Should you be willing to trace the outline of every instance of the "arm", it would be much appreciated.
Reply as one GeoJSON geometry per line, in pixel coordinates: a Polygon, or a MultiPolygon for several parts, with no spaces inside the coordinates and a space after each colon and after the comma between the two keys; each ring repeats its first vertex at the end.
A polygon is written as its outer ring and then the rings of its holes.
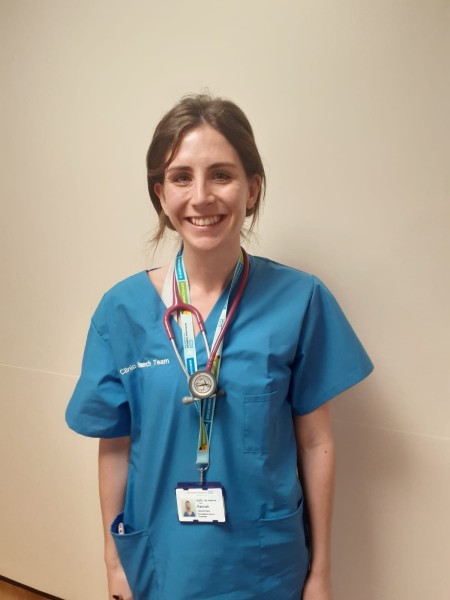
{"type": "Polygon", "coordinates": [[[110,532],[110,525],[114,519],[123,509],[128,473],[130,442],[129,436],[109,439],[100,439],[99,446],[99,489],[104,535],[104,555],[107,572],[109,594],[110,598],[116,595],[126,600],[132,600],[132,595],[116,549],[115,543],[110,532]]]}
{"type": "Polygon", "coordinates": [[[335,465],[335,452],[328,403],[308,414],[294,417],[296,437],[297,441],[298,465],[304,490],[309,519],[311,542],[311,568],[303,593],[303,600],[331,600],[330,555],[330,541],[335,465]]]}

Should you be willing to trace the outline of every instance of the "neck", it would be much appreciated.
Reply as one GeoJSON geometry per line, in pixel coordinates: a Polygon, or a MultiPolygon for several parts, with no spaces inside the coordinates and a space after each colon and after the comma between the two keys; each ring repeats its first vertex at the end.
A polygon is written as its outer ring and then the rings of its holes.
{"type": "Polygon", "coordinates": [[[189,281],[190,288],[202,289],[206,292],[222,292],[231,279],[233,273],[240,254],[240,246],[231,250],[228,249],[224,252],[210,252],[206,251],[200,254],[196,252],[192,252],[189,248],[185,247],[183,251],[183,258],[189,281]]]}

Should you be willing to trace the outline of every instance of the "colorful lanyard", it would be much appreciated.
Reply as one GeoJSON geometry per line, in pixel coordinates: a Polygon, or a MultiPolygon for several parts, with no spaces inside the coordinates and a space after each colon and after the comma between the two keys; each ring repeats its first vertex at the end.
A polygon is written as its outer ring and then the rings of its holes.
{"type": "MultiPolygon", "coordinates": [[[[200,472],[200,483],[203,483],[205,471],[208,469],[210,461],[210,448],[217,392],[215,394],[202,400],[196,398],[194,394],[193,402],[198,412],[200,421],[196,465],[200,472]]],[[[210,353],[208,345],[206,341],[206,351],[208,355],[208,366],[216,381],[218,380],[223,344],[223,337],[216,350],[216,343],[227,321],[227,312],[230,295],[240,276],[244,266],[244,257],[242,249],[235,268],[231,284],[228,291],[227,297],[219,317],[215,332],[212,346],[214,351],[210,353]]],[[[180,310],[180,324],[182,331],[184,361],[186,373],[190,380],[195,373],[199,373],[199,378],[208,371],[198,371],[196,347],[192,312],[185,310],[180,310]]],[[[189,285],[183,259],[182,247],[176,256],[174,275],[179,296],[183,303],[190,305],[189,285]]]]}

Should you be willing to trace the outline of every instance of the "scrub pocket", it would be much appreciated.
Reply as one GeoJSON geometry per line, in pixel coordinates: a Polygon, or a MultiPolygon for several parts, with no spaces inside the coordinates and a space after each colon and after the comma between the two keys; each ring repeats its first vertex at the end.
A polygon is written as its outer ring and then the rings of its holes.
{"type": "Polygon", "coordinates": [[[302,591],[309,566],[309,554],[305,542],[305,537],[303,525],[303,506],[302,501],[295,512],[283,517],[264,519],[259,519],[258,526],[261,551],[261,590],[263,599],[283,598],[283,600],[298,600],[302,591]]]}
{"type": "Polygon", "coordinates": [[[133,594],[134,598],[139,599],[149,598],[156,600],[160,599],[159,592],[159,587],[157,579],[153,549],[148,532],[143,530],[127,533],[125,524],[125,534],[118,534],[118,527],[119,523],[123,523],[123,512],[116,517],[111,526],[111,533],[115,541],[119,556],[133,594]]]}
{"type": "Polygon", "coordinates": [[[269,452],[275,438],[276,438],[277,420],[270,418],[273,411],[274,404],[277,400],[278,392],[273,390],[273,392],[255,395],[244,395],[244,452],[249,453],[265,453],[269,452]]]}

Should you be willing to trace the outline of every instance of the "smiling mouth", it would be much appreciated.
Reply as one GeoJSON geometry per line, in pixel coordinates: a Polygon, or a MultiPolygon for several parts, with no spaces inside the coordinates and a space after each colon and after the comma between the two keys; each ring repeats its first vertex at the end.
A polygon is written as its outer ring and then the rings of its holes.
{"type": "Polygon", "coordinates": [[[221,215],[215,215],[217,216],[199,217],[190,217],[189,216],[188,221],[194,225],[200,227],[204,227],[208,226],[215,225],[221,221],[224,217],[221,215]]]}

